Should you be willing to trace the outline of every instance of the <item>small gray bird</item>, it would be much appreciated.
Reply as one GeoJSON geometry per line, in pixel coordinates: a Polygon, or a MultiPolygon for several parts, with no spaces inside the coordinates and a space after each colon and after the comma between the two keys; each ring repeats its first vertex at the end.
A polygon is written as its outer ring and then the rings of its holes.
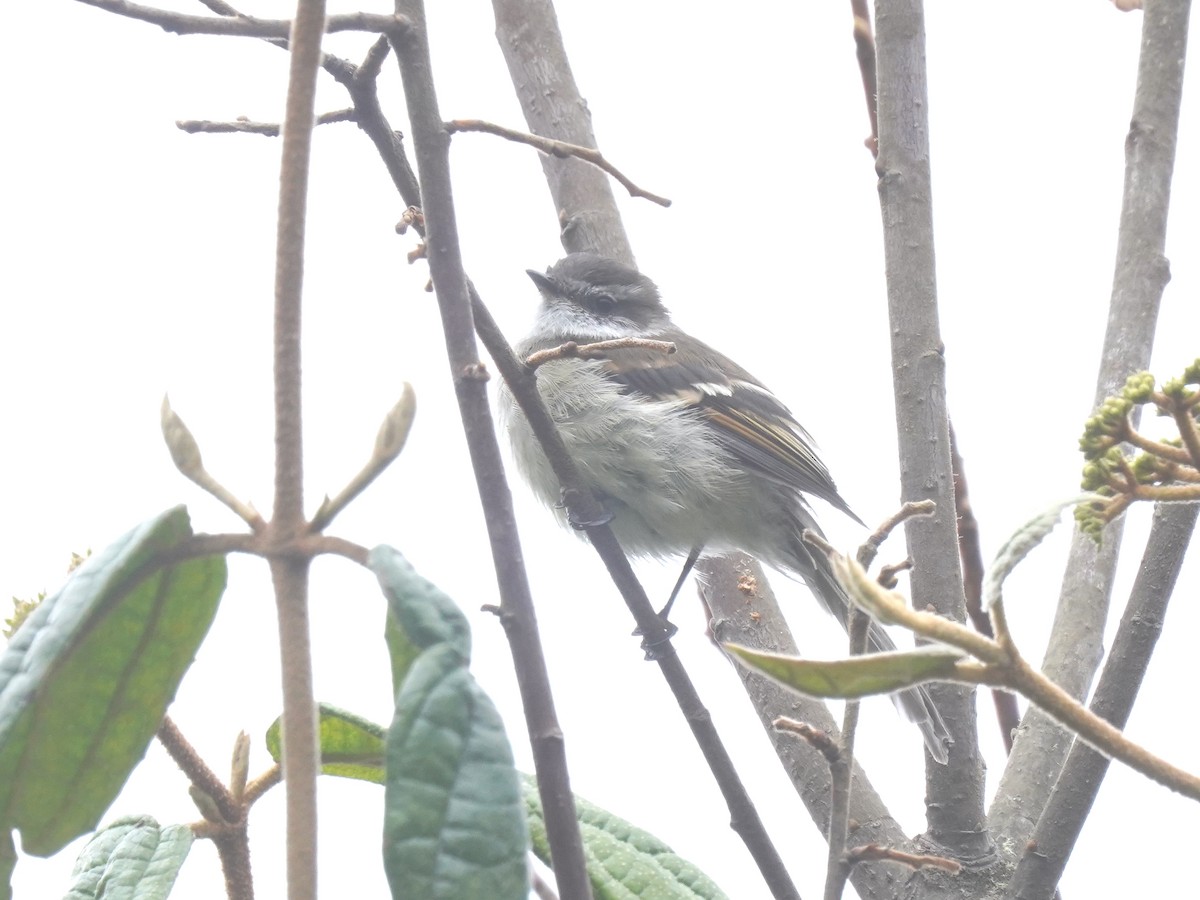
{"type": "MultiPolygon", "coordinates": [[[[801,541],[805,528],[820,533],[804,495],[818,497],[860,522],[839,494],[808,433],[774,395],[743,368],[673,324],[654,283],[635,269],[592,253],[572,253],[542,273],[528,270],[543,297],[532,332],[514,348],[520,358],[573,341],[580,344],[620,338],[643,338],[674,343],[673,355],[642,348],[615,349],[603,360],[558,359],[537,368],[538,389],[584,479],[612,515],[611,527],[623,549],[632,556],[672,557],[687,554],[692,562],[701,551],[743,550],[775,568],[798,576],[845,627],[850,601],[833,576],[826,558],[801,541]]],[[[500,408],[512,441],[517,465],[536,494],[566,522],[557,479],[512,396],[502,385],[500,408]]],[[[931,757],[944,764],[952,738],[926,690],[918,687],[894,695],[899,708],[920,727],[931,757]]],[[[868,639],[872,651],[895,650],[892,640],[874,623],[868,639]]]]}

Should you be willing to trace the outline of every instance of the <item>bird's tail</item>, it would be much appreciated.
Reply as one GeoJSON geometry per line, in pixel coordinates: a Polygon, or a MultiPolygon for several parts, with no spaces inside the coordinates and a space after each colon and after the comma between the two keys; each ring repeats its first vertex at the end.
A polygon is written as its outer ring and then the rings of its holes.
{"type": "MultiPolygon", "coordinates": [[[[803,579],[827,610],[837,618],[843,627],[847,627],[851,602],[845,591],[837,581],[826,556],[802,543],[798,537],[792,551],[798,564],[791,566],[803,579]]],[[[953,739],[926,688],[920,685],[891,695],[893,702],[906,718],[916,724],[933,759],[942,764],[948,761],[948,749],[953,739]]],[[[884,652],[897,650],[896,645],[880,625],[872,621],[868,635],[868,647],[871,652],[884,652]]],[[[815,530],[814,526],[806,523],[806,527],[815,530]]]]}

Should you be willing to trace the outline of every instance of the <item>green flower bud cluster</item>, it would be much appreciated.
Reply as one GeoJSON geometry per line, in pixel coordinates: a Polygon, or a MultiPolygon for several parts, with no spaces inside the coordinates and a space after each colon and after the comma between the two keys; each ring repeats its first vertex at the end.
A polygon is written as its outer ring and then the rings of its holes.
{"type": "MultiPolygon", "coordinates": [[[[1099,542],[1101,533],[1106,524],[1122,512],[1134,498],[1132,483],[1123,488],[1131,473],[1136,484],[1151,485],[1165,484],[1178,480],[1179,459],[1164,458],[1152,452],[1142,452],[1132,457],[1126,456],[1119,445],[1135,438],[1129,416],[1136,406],[1153,402],[1159,415],[1172,416],[1172,410],[1186,409],[1192,417],[1200,420],[1200,392],[1194,389],[1200,382],[1200,357],[1185,369],[1182,377],[1168,380],[1156,395],[1154,378],[1149,372],[1140,372],[1130,376],[1118,395],[1107,398],[1094,415],[1087,420],[1079,445],[1086,459],[1081,485],[1086,490],[1114,500],[1093,500],[1076,506],[1075,516],[1080,528],[1099,542]]],[[[1184,447],[1184,442],[1178,438],[1155,442],[1169,447],[1184,447]]]]}
{"type": "Polygon", "coordinates": [[[1089,536],[1099,545],[1102,541],[1102,533],[1108,521],[1099,505],[1092,502],[1078,504],[1075,508],[1074,514],[1076,522],[1081,531],[1089,536]]]}
{"type": "Polygon", "coordinates": [[[1080,441],[1080,447],[1087,460],[1094,460],[1103,456],[1124,440],[1128,427],[1128,418],[1135,405],[1148,402],[1153,394],[1155,383],[1154,376],[1147,372],[1140,372],[1130,376],[1119,395],[1107,398],[1096,413],[1086,421],[1084,433],[1080,441]]]}

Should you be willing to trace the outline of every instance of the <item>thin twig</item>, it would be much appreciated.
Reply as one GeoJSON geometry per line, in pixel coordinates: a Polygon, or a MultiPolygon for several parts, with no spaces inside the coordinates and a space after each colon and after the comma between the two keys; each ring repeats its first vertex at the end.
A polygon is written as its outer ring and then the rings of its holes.
{"type": "Polygon", "coordinates": [[[856,47],[856,53],[861,75],[871,130],[870,137],[864,142],[874,158],[878,154],[878,123],[876,99],[876,62],[874,38],[872,30],[870,12],[866,0],[851,0],[851,7],[853,18],[853,35],[856,47]]]}
{"type": "Polygon", "coordinates": [[[445,123],[445,130],[451,134],[459,132],[482,132],[534,147],[544,153],[561,158],[572,157],[581,159],[599,168],[613,177],[634,197],[644,198],[664,207],[672,205],[670,200],[640,188],[603,157],[599,150],[519,131],[485,121],[472,119],[460,119],[445,123]]]}
{"type": "MultiPolygon", "coordinates": [[[[855,741],[861,705],[859,699],[848,699],[845,704],[839,754],[830,764],[832,782],[826,880],[824,894],[825,900],[841,900],[852,869],[845,856],[849,828],[855,741]]],[[[871,619],[862,609],[853,606],[848,612],[847,628],[850,656],[859,656],[866,652],[871,619]]]]}
{"type": "Polygon", "coordinates": [[[580,345],[571,340],[559,346],[535,352],[525,359],[525,364],[532,369],[554,360],[577,358],[582,359],[603,359],[608,357],[610,351],[618,349],[648,349],[668,355],[676,352],[675,343],[639,338],[619,338],[580,345]]]}
{"type": "Polygon", "coordinates": [[[254,894],[245,814],[251,803],[244,796],[239,800],[206,764],[169,717],[165,717],[157,733],[158,740],[181,769],[206,803],[211,802],[221,822],[206,821],[203,828],[193,828],[193,834],[211,839],[217,849],[229,900],[252,900],[254,894]]]}
{"type": "Polygon", "coordinates": [[[839,742],[833,739],[829,733],[814,727],[808,723],[785,717],[778,717],[773,721],[773,725],[777,730],[798,735],[819,751],[831,765],[836,761],[841,752],[839,742]]]}
{"type": "MultiPolygon", "coordinates": [[[[990,620],[982,605],[983,583],[985,572],[979,526],[972,509],[962,456],[959,450],[952,421],[949,429],[956,515],[958,526],[958,544],[963,573],[964,592],[968,617],[978,631],[986,636],[993,636],[990,620]]],[[[1015,694],[994,689],[991,693],[999,729],[1006,753],[1011,752],[1014,732],[1020,723],[1020,711],[1015,694]]]]}
{"type": "MultiPolygon", "coordinates": [[[[189,134],[206,133],[212,134],[241,133],[256,134],[271,137],[279,137],[281,126],[276,123],[251,121],[243,116],[233,121],[189,120],[176,120],[176,127],[189,134]]],[[[342,122],[355,122],[355,111],[349,108],[320,114],[316,117],[315,124],[320,125],[342,122]]]]}
{"type": "Polygon", "coordinates": [[[283,780],[282,767],[275,763],[260,775],[248,782],[244,791],[244,801],[248,807],[252,805],[271,788],[277,785],[283,780]]]}
{"type": "MultiPolygon", "coordinates": [[[[245,16],[231,17],[227,16],[213,17],[189,15],[121,0],[77,0],[82,3],[116,14],[157,25],[169,32],[177,34],[202,34],[262,38],[288,38],[294,28],[291,20],[269,20],[245,16]]],[[[328,16],[322,30],[329,33],[345,31],[363,31],[377,33],[390,33],[408,26],[404,17],[359,13],[328,16]]]]}
{"type": "Polygon", "coordinates": [[[157,738],[191,783],[210,797],[225,821],[232,824],[244,819],[244,812],[227,787],[204,761],[169,716],[164,718],[156,734],[157,738]]]}
{"type": "Polygon", "coordinates": [[[915,869],[930,867],[956,874],[962,870],[962,865],[957,861],[933,854],[915,854],[876,844],[866,844],[854,848],[847,853],[849,864],[854,865],[860,862],[882,860],[898,862],[915,869]]]}
{"type": "Polygon", "coordinates": [[[877,555],[880,548],[894,529],[912,517],[932,515],[936,509],[936,503],[931,500],[905,502],[897,512],[883,522],[860,546],[857,555],[858,562],[865,568],[869,568],[877,555]]]}

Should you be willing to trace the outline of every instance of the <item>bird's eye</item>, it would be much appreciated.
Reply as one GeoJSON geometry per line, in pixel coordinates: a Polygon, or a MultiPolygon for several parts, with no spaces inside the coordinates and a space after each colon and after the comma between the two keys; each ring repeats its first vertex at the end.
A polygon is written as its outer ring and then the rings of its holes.
{"type": "Polygon", "coordinates": [[[589,304],[597,313],[604,314],[612,312],[617,305],[616,299],[612,294],[605,292],[597,292],[589,296],[589,304]]]}

